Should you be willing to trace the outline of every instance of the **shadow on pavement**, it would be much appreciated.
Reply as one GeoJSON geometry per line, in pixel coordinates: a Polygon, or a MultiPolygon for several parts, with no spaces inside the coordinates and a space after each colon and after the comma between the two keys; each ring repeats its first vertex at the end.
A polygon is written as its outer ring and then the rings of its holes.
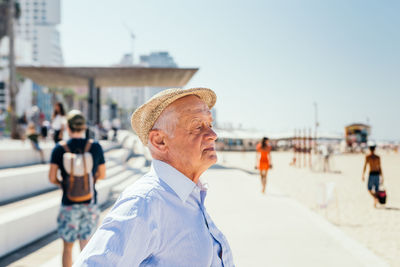
{"type": "Polygon", "coordinates": [[[339,227],[343,227],[356,228],[362,227],[365,225],[359,224],[344,223],[340,223],[329,221],[334,225],[339,227]]]}
{"type": "Polygon", "coordinates": [[[30,254],[35,252],[45,246],[51,243],[59,238],[57,232],[55,231],[43,237],[38,240],[23,247],[15,251],[0,258],[0,266],[7,266],[29,255],[30,254]]]}
{"type": "Polygon", "coordinates": [[[255,171],[251,171],[243,168],[233,167],[224,166],[219,164],[216,164],[212,166],[211,165],[210,169],[230,169],[242,171],[246,173],[251,175],[255,175],[259,173],[255,171]]]}
{"type": "Polygon", "coordinates": [[[400,208],[394,207],[384,207],[383,209],[387,210],[391,210],[400,211],[400,208]]]}

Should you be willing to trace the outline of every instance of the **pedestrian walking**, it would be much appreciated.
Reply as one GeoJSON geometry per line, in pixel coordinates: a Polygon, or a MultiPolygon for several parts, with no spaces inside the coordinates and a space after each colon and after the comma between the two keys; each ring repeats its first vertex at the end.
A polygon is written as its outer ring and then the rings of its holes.
{"type": "Polygon", "coordinates": [[[381,161],[379,156],[375,154],[375,150],[376,148],[375,144],[371,144],[369,147],[370,153],[366,156],[364,165],[363,169],[362,178],[363,183],[365,180],[365,173],[368,165],[369,169],[369,174],[368,181],[367,185],[368,191],[373,198],[374,200],[374,206],[376,209],[378,202],[377,193],[378,193],[380,185],[382,185],[384,181],[381,165],[381,161]]]}
{"type": "Polygon", "coordinates": [[[323,160],[323,172],[329,172],[331,171],[330,162],[331,157],[333,152],[332,147],[329,145],[322,145],[320,146],[320,150],[323,160]]]}
{"type": "Polygon", "coordinates": [[[64,267],[72,266],[72,248],[75,241],[79,240],[81,250],[84,248],[97,226],[99,215],[99,209],[97,205],[97,194],[95,186],[97,180],[105,178],[105,163],[103,150],[99,143],[85,138],[86,120],[80,111],[76,110],[71,110],[67,116],[67,129],[70,139],[67,141],[60,141],[52,151],[50,168],[49,173],[49,180],[54,184],[61,186],[63,193],[59,214],[57,220],[58,228],[57,226],[58,233],[63,240],[63,250],[62,263],[64,267]],[[57,177],[59,168],[61,172],[61,177],[57,177]]]}
{"type": "Polygon", "coordinates": [[[62,103],[61,102],[57,102],[54,106],[54,108],[52,118],[51,126],[53,130],[53,138],[55,143],[57,143],[61,140],[63,139],[64,132],[66,128],[65,110],[62,103]]]}
{"type": "Polygon", "coordinates": [[[27,116],[26,117],[26,112],[25,112],[18,118],[17,123],[17,128],[18,138],[24,141],[26,137],[26,131],[28,123],[27,116]]]}
{"type": "Polygon", "coordinates": [[[112,209],[94,235],[74,266],[230,266],[234,266],[231,251],[227,240],[215,225],[206,211],[204,204],[207,189],[199,179],[201,174],[217,161],[215,146],[216,135],[212,128],[212,117],[210,109],[215,104],[216,96],[212,90],[203,88],[185,89],[168,89],[157,94],[133,113],[131,122],[132,126],[144,145],[148,146],[153,158],[151,170],[123,192],[112,209]]]}
{"type": "Polygon", "coordinates": [[[41,110],[40,109],[39,115],[39,119],[40,131],[41,137],[45,140],[47,138],[48,130],[48,121],[46,121],[46,117],[43,111],[41,110]]]}
{"type": "Polygon", "coordinates": [[[121,123],[119,118],[114,118],[112,121],[112,129],[114,133],[113,134],[113,139],[111,140],[116,141],[117,139],[117,133],[121,126],[121,123]]]}
{"type": "Polygon", "coordinates": [[[36,132],[39,132],[40,130],[40,110],[38,106],[34,105],[35,106],[32,106],[29,112],[29,121],[33,123],[35,127],[36,132]]]}
{"type": "Polygon", "coordinates": [[[269,144],[269,139],[265,136],[261,141],[261,142],[257,144],[256,149],[256,164],[255,168],[259,170],[260,174],[262,188],[261,193],[265,193],[268,171],[272,166],[271,161],[271,154],[270,156],[271,147],[269,144]]]}
{"type": "Polygon", "coordinates": [[[45,162],[43,150],[41,148],[39,144],[39,133],[36,132],[36,127],[34,123],[32,122],[31,121],[28,125],[26,135],[27,137],[31,142],[33,149],[39,153],[40,155],[42,164],[46,163],[45,162]]]}

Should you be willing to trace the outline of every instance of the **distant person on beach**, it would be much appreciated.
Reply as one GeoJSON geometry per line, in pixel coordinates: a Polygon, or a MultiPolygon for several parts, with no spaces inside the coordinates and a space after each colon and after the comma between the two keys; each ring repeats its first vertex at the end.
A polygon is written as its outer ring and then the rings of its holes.
{"type": "Polygon", "coordinates": [[[212,116],[210,111],[216,100],[216,94],[209,89],[204,88],[184,89],[168,89],[157,94],[133,113],[131,123],[133,128],[144,145],[148,146],[153,158],[151,170],[123,192],[114,206],[79,257],[74,267],[89,266],[129,266],[133,267],[144,266],[196,266],[230,267],[234,266],[230,247],[222,232],[217,228],[207,212],[204,205],[207,189],[200,180],[200,175],[217,162],[215,147],[216,135],[212,128],[212,116]]]}
{"type": "Polygon", "coordinates": [[[265,136],[261,141],[261,142],[257,144],[256,149],[256,169],[259,169],[260,173],[262,188],[262,193],[265,193],[267,178],[268,171],[272,165],[271,162],[271,156],[270,154],[271,148],[269,144],[269,139],[265,136]]]}
{"type": "Polygon", "coordinates": [[[61,102],[57,102],[54,106],[54,108],[52,118],[51,126],[53,130],[53,137],[54,141],[56,144],[61,140],[63,139],[63,136],[66,126],[65,111],[62,103],[61,102]]]}
{"type": "Polygon", "coordinates": [[[322,145],[321,144],[320,149],[323,159],[323,172],[329,172],[331,171],[330,164],[330,159],[333,152],[332,147],[329,145],[322,145]]]}
{"type": "Polygon", "coordinates": [[[67,130],[70,138],[67,142],[63,141],[58,142],[52,152],[49,174],[49,179],[51,183],[61,186],[63,192],[60,210],[57,220],[58,227],[57,228],[58,233],[63,240],[63,250],[62,261],[63,267],[72,266],[72,249],[75,241],[79,240],[81,250],[83,249],[96,229],[100,213],[97,203],[97,193],[95,187],[96,181],[105,177],[105,163],[103,150],[100,144],[90,139],[85,139],[86,120],[80,111],[76,110],[71,110],[67,116],[67,130]],[[61,178],[57,177],[58,169],[61,171],[61,178]]]}
{"type": "Polygon", "coordinates": [[[368,164],[369,168],[369,175],[367,187],[369,192],[373,198],[374,200],[374,207],[377,207],[378,201],[377,197],[376,195],[379,189],[380,184],[383,184],[384,179],[383,176],[381,165],[380,157],[379,156],[375,154],[375,150],[376,146],[375,145],[371,145],[369,146],[370,154],[366,156],[363,170],[362,179],[363,183],[365,180],[365,174],[367,166],[368,164]]]}
{"type": "Polygon", "coordinates": [[[34,150],[39,152],[41,158],[41,162],[44,163],[45,163],[43,150],[40,148],[39,143],[39,133],[36,132],[36,127],[34,123],[32,122],[30,122],[27,128],[26,136],[31,142],[32,146],[34,149],[34,150]]]}

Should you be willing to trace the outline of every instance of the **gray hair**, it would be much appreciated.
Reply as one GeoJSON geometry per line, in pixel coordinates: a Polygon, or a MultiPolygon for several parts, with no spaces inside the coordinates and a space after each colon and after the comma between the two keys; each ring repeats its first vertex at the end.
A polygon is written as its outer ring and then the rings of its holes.
{"type": "MultiPolygon", "coordinates": [[[[163,111],[154,124],[151,130],[160,130],[167,134],[170,138],[174,137],[174,134],[178,120],[177,116],[173,116],[176,115],[176,111],[174,107],[173,106],[169,106],[163,111]]],[[[152,150],[152,146],[149,139],[148,142],[148,147],[152,150]]]]}

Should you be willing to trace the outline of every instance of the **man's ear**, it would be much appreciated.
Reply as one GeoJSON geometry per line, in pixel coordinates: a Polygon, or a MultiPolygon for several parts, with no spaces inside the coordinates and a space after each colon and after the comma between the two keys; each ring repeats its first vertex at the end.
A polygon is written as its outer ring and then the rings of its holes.
{"type": "Polygon", "coordinates": [[[160,130],[151,130],[149,134],[149,141],[153,147],[157,150],[162,153],[166,151],[167,147],[165,143],[165,134],[160,130]]]}

